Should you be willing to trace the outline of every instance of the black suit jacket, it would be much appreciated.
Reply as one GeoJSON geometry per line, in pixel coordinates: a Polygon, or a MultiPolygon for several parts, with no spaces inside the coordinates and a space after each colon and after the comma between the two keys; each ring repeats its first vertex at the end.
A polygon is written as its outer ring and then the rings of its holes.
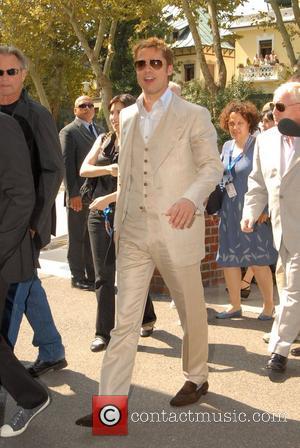
{"type": "MultiPolygon", "coordinates": [[[[80,194],[80,188],[84,182],[84,178],[80,177],[79,172],[83,161],[90,150],[93,144],[96,139],[77,117],[76,119],[62,129],[59,134],[64,162],[65,170],[64,180],[67,199],[81,195],[80,194]]],[[[94,125],[99,135],[99,129],[94,125]]]]}
{"type": "Polygon", "coordinates": [[[57,129],[52,116],[46,108],[33,100],[28,95],[24,89],[12,115],[19,123],[23,130],[30,153],[32,169],[35,184],[36,198],[35,204],[31,218],[30,223],[31,228],[35,230],[36,234],[34,238],[35,248],[38,256],[40,249],[50,242],[51,234],[55,235],[56,225],[55,200],[63,177],[63,163],[57,129]]]}
{"type": "Polygon", "coordinates": [[[19,125],[14,119],[7,115],[0,113],[0,128],[1,132],[0,145],[0,274],[6,283],[25,281],[33,275],[34,270],[32,240],[29,231],[29,224],[35,202],[35,194],[29,152],[22,130],[19,125]]]}

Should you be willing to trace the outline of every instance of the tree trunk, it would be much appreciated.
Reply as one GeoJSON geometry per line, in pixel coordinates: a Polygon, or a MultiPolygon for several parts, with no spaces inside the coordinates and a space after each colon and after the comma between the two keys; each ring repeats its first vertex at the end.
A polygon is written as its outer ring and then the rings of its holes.
{"type": "Polygon", "coordinates": [[[29,60],[28,64],[29,72],[35,87],[37,93],[41,104],[45,107],[51,112],[51,108],[41,79],[33,63],[29,60]]]}
{"type": "Polygon", "coordinates": [[[201,38],[197,28],[196,22],[188,0],[182,0],[182,7],[189,24],[190,30],[192,34],[194,40],[196,53],[204,79],[205,87],[213,94],[217,93],[218,88],[215,83],[207,64],[203,50],[201,38]]]}
{"type": "Polygon", "coordinates": [[[292,68],[297,62],[294,50],[287,30],[283,21],[279,5],[278,6],[277,0],[269,0],[269,2],[275,14],[276,19],[276,23],[283,40],[283,43],[286,49],[287,55],[289,59],[292,68]]]}
{"type": "Polygon", "coordinates": [[[227,75],[227,71],[222,52],[221,41],[218,22],[217,17],[217,11],[216,4],[215,0],[209,0],[207,3],[209,16],[210,16],[212,32],[213,36],[213,42],[214,50],[216,58],[218,70],[218,84],[219,88],[225,88],[226,84],[227,75]]]}

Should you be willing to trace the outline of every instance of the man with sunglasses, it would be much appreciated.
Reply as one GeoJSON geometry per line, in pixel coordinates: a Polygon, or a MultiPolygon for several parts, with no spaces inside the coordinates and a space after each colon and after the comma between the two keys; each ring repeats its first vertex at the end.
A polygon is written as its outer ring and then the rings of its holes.
{"type": "MultiPolygon", "coordinates": [[[[120,140],[119,181],[115,220],[115,236],[117,256],[117,301],[116,322],[103,361],[100,383],[100,395],[128,395],[148,288],[156,265],[164,279],[176,304],[183,330],[183,365],[185,384],[170,402],[174,406],[182,406],[194,403],[208,391],[207,342],[207,318],[200,272],[200,261],[205,256],[204,239],[204,202],[221,178],[223,171],[217,147],[216,132],[211,122],[209,112],[203,107],[189,103],[170,91],[168,82],[173,70],[173,55],[171,49],[161,40],[153,37],[139,43],[134,47],[134,57],[137,80],[143,91],[135,104],[121,111],[120,120],[120,140]]],[[[87,426],[91,424],[91,415],[76,421],[80,425],[87,426]]]]}
{"type": "Polygon", "coordinates": [[[293,129],[286,128],[282,130],[287,136],[280,133],[280,124],[282,119],[289,119],[300,124],[300,82],[288,82],[275,89],[274,96],[273,114],[276,126],[264,132],[257,138],[254,159],[253,170],[249,177],[248,186],[241,224],[242,230],[246,232],[252,232],[254,224],[264,208],[268,203],[273,230],[275,247],[279,252],[279,261],[284,273],[284,284],[280,292],[280,305],[272,329],[268,348],[271,356],[266,368],[271,372],[283,372],[286,368],[290,348],[300,329],[300,244],[299,235],[300,203],[298,199],[300,194],[300,137],[294,136],[293,129]]]}
{"type": "MultiPolygon", "coordinates": [[[[30,221],[30,229],[32,240],[32,255],[36,269],[39,265],[38,261],[40,250],[50,242],[51,234],[55,234],[56,219],[55,208],[55,200],[63,175],[63,165],[60,144],[56,127],[53,118],[46,108],[31,99],[23,87],[23,84],[27,74],[27,60],[20,50],[11,46],[0,46],[0,107],[1,111],[13,117],[20,125],[29,149],[36,196],[35,204],[30,221]]],[[[50,370],[66,367],[65,353],[61,338],[54,323],[46,295],[36,271],[28,281],[10,284],[2,328],[2,333],[13,348],[16,342],[22,318],[24,312],[34,332],[33,345],[38,347],[39,352],[36,362],[28,369],[32,376],[39,376],[50,370]]]]}
{"type": "MultiPolygon", "coordinates": [[[[0,127],[1,131],[0,148],[0,283],[0,323],[2,319],[8,289],[10,282],[25,281],[32,277],[34,270],[34,266],[31,247],[31,238],[29,225],[32,212],[35,202],[35,193],[29,153],[23,133],[18,123],[6,114],[0,113],[0,127]]],[[[0,334],[0,383],[16,402],[18,406],[17,410],[7,423],[0,427],[0,437],[12,437],[23,433],[32,419],[46,408],[50,402],[48,394],[44,387],[32,377],[14,355],[11,348],[7,344],[4,337],[0,334]]],[[[4,416],[0,414],[0,426],[4,416]]]]}
{"type": "Polygon", "coordinates": [[[80,96],[75,101],[74,111],[75,119],[69,124],[61,130],[59,135],[62,148],[65,170],[64,180],[65,186],[65,198],[67,210],[68,224],[68,252],[67,257],[72,277],[71,282],[72,287],[88,291],[94,290],[94,283],[95,277],[88,230],[87,229],[87,222],[89,211],[89,204],[82,201],[80,193],[80,188],[84,182],[84,178],[80,177],[79,173],[82,163],[99,134],[99,130],[93,121],[95,114],[94,104],[92,99],[88,96],[80,96]]]}

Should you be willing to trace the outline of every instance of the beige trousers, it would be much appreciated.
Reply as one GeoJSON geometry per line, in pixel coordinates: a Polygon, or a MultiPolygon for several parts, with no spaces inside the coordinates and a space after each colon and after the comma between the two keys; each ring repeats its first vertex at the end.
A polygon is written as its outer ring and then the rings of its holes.
{"type": "Polygon", "coordinates": [[[279,308],[273,324],[271,334],[268,350],[272,353],[274,352],[283,356],[288,356],[291,345],[296,338],[300,329],[300,254],[290,254],[282,243],[280,248],[277,268],[276,273],[276,279],[279,279],[278,290],[280,301],[279,308]]]}
{"type": "Polygon", "coordinates": [[[111,333],[111,339],[104,356],[100,379],[99,395],[127,395],[129,391],[143,314],[150,282],[156,265],[161,274],[177,307],[183,330],[182,359],[184,378],[200,385],[207,379],[208,373],[207,360],[208,354],[207,317],[200,271],[200,262],[190,266],[180,267],[171,261],[164,243],[160,238],[160,233],[154,223],[146,223],[138,229],[128,224],[121,235],[117,260],[117,284],[118,290],[116,308],[116,324],[111,333]]]}

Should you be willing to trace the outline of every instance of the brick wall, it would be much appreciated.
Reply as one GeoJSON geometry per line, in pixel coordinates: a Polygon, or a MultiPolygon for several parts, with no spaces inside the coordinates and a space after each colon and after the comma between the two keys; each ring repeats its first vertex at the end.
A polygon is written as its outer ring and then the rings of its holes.
{"type": "MultiPolygon", "coordinates": [[[[219,218],[216,216],[206,216],[205,221],[205,244],[206,256],[201,264],[201,272],[203,284],[204,287],[216,285],[224,282],[223,269],[217,267],[217,264],[215,260],[218,247],[218,226],[219,218]]],[[[151,282],[150,291],[153,293],[169,294],[168,288],[166,286],[158,271],[156,269],[151,282]]]]}

